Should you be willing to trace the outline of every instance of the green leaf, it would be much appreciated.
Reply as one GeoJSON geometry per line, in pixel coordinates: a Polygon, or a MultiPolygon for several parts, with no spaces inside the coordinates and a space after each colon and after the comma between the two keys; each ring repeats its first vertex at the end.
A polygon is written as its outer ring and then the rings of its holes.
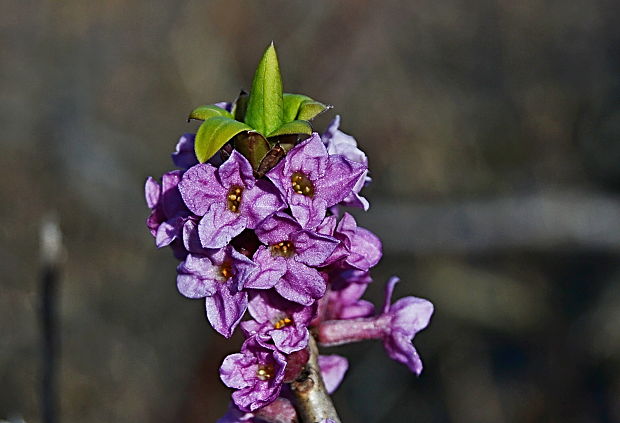
{"type": "Polygon", "coordinates": [[[243,90],[242,89],[240,93],[235,101],[232,110],[232,112],[234,119],[243,122],[245,118],[248,102],[249,97],[248,93],[243,90]]]}
{"type": "Polygon", "coordinates": [[[276,51],[272,42],[266,50],[257,68],[253,81],[244,122],[263,134],[272,132],[283,124],[283,106],[282,83],[276,51]]]}
{"type": "Polygon", "coordinates": [[[289,122],[295,120],[299,111],[301,104],[305,101],[313,101],[310,97],[304,95],[296,94],[285,93],[283,96],[284,122],[289,122]]]}
{"type": "Polygon", "coordinates": [[[271,147],[267,140],[259,133],[253,131],[245,133],[241,133],[236,136],[234,141],[236,150],[246,157],[252,166],[254,170],[257,170],[261,162],[271,148],[271,147]]]}
{"type": "Polygon", "coordinates": [[[284,112],[284,122],[287,122],[295,120],[310,120],[331,107],[318,102],[307,96],[298,94],[285,93],[283,96],[284,112]]]}
{"type": "Polygon", "coordinates": [[[268,135],[268,137],[272,137],[285,135],[300,134],[312,135],[312,129],[310,125],[307,121],[301,120],[293,120],[295,121],[288,122],[284,124],[268,135]]]}
{"type": "Polygon", "coordinates": [[[203,163],[213,156],[223,145],[236,135],[244,131],[251,131],[252,128],[243,123],[224,116],[215,116],[204,121],[198,129],[195,139],[195,152],[199,162],[203,163]]]}
{"type": "Polygon", "coordinates": [[[297,117],[297,119],[304,120],[310,120],[331,107],[323,104],[313,100],[309,100],[311,101],[306,101],[301,104],[297,117]]]}
{"type": "Polygon", "coordinates": [[[206,120],[212,117],[219,116],[224,116],[232,119],[232,115],[227,111],[217,106],[213,105],[204,105],[199,107],[198,107],[191,112],[188,117],[188,123],[191,119],[202,120],[206,120]]]}

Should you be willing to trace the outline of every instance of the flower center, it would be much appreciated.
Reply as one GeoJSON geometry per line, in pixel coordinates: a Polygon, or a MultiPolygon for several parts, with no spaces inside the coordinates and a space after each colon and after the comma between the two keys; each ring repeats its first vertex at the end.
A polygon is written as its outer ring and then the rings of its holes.
{"type": "Polygon", "coordinates": [[[273,323],[274,329],[280,329],[285,327],[290,326],[294,323],[292,318],[288,317],[289,316],[284,316],[278,320],[273,323]]]}
{"type": "Polygon", "coordinates": [[[224,283],[226,281],[235,275],[235,273],[233,267],[233,262],[231,259],[227,258],[219,267],[219,273],[222,278],[224,283]]]}
{"type": "Polygon", "coordinates": [[[273,365],[266,364],[268,365],[262,364],[260,364],[256,373],[256,375],[259,379],[263,381],[269,380],[274,377],[275,370],[273,366],[273,365]]]}
{"type": "Polygon", "coordinates": [[[278,243],[270,246],[272,255],[281,256],[287,258],[293,255],[295,251],[293,243],[289,241],[282,241],[278,243]]]}
{"type": "Polygon", "coordinates": [[[292,174],[291,179],[292,188],[296,193],[304,195],[304,196],[313,197],[315,189],[313,184],[311,180],[307,176],[300,172],[296,172],[292,174]]]}
{"type": "Polygon", "coordinates": [[[228,193],[227,198],[227,205],[229,210],[238,214],[240,205],[242,199],[243,187],[236,185],[231,187],[228,193]]]}

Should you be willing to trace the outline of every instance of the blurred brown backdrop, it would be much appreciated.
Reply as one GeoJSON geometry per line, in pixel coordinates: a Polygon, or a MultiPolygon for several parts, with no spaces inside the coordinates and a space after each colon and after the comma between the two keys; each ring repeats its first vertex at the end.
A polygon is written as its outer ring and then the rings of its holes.
{"type": "MultiPolygon", "coordinates": [[[[194,105],[232,99],[250,84],[253,70],[265,46],[273,39],[278,47],[286,92],[301,92],[333,105],[342,118],[342,129],[354,135],[369,155],[374,183],[365,191],[374,206],[358,220],[384,238],[385,254],[368,295],[380,302],[384,280],[395,272],[403,278],[396,295],[419,295],[433,300],[437,310],[430,328],[415,339],[427,368],[419,379],[388,359],[377,343],[333,349],[348,354],[352,368],[335,398],[345,422],[620,422],[620,111],[618,3],[610,0],[546,0],[282,1],[133,0],[81,1],[23,0],[3,3],[0,18],[0,220],[0,419],[22,416],[27,423],[40,421],[39,265],[38,229],[44,216],[56,212],[65,237],[66,257],[59,294],[61,339],[60,384],[62,422],[214,422],[226,409],[228,395],[216,373],[222,358],[240,345],[215,335],[204,318],[202,302],[186,300],[175,291],[175,261],[168,251],[157,251],[143,223],[148,213],[142,195],[144,179],[173,168],[168,156],[180,135],[196,128],[184,119],[194,105]]],[[[335,112],[316,121],[321,130],[335,112]]]]}

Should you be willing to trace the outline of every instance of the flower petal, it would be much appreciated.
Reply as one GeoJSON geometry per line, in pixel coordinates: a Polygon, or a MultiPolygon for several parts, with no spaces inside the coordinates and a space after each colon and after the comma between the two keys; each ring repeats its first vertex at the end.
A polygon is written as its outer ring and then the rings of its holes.
{"type": "Polygon", "coordinates": [[[267,291],[257,291],[250,298],[248,306],[248,310],[253,318],[260,323],[263,323],[272,320],[281,314],[294,303],[292,303],[284,299],[275,292],[271,290],[267,291]]]}
{"type": "Polygon", "coordinates": [[[337,355],[319,355],[318,360],[319,367],[328,393],[331,394],[338,388],[348,368],[348,360],[344,357],[337,355]]]}
{"type": "Polygon", "coordinates": [[[283,161],[284,165],[283,173],[289,177],[293,172],[303,172],[311,181],[323,177],[326,168],[328,155],[327,151],[318,134],[314,132],[311,137],[299,144],[290,151],[288,153],[283,161]]]}
{"type": "Polygon", "coordinates": [[[290,208],[293,215],[302,227],[308,229],[313,229],[317,227],[325,216],[327,208],[327,202],[322,198],[318,196],[312,198],[297,194],[292,196],[290,203],[290,208]]]}
{"type": "Polygon", "coordinates": [[[323,264],[336,248],[339,243],[335,238],[309,231],[304,230],[292,234],[290,238],[295,247],[295,260],[310,266],[319,266],[323,264]]]}
{"type": "Polygon", "coordinates": [[[217,172],[222,186],[227,189],[235,185],[243,186],[249,189],[253,188],[255,181],[251,165],[247,159],[237,151],[234,149],[230,156],[219,168],[217,172]]]}
{"type": "Polygon", "coordinates": [[[418,375],[420,374],[423,368],[422,362],[409,337],[403,333],[397,332],[393,332],[392,334],[384,339],[384,347],[389,357],[408,366],[411,371],[418,375]]]}
{"type": "Polygon", "coordinates": [[[156,207],[159,201],[161,193],[161,187],[159,183],[153,178],[149,176],[146,181],[145,186],[145,195],[147,206],[152,209],[156,207]]]}
{"type": "Polygon", "coordinates": [[[340,124],[340,116],[336,115],[326,130],[321,136],[322,140],[326,146],[327,150],[330,155],[341,154],[353,161],[360,163],[367,164],[368,160],[366,154],[358,148],[358,144],[354,137],[343,132],[338,129],[340,124]]]}
{"type": "Polygon", "coordinates": [[[247,293],[244,291],[238,292],[236,291],[232,292],[227,286],[223,286],[213,295],[205,298],[206,306],[206,311],[208,319],[214,329],[227,338],[231,337],[234,330],[240,321],[247,308],[247,293]]]}
{"type": "Polygon", "coordinates": [[[235,353],[227,356],[224,360],[220,368],[220,377],[224,384],[230,388],[241,389],[252,385],[252,382],[247,380],[244,374],[244,370],[249,366],[253,364],[252,360],[248,358],[246,354],[240,353],[235,353]]]}
{"type": "Polygon", "coordinates": [[[257,227],[255,232],[260,241],[269,245],[275,244],[281,241],[288,240],[291,234],[301,229],[300,225],[289,215],[283,212],[277,212],[265,220],[257,227]]]}
{"type": "Polygon", "coordinates": [[[392,331],[397,330],[405,334],[411,338],[418,332],[427,327],[434,310],[433,304],[430,301],[420,298],[410,296],[399,299],[390,308],[390,313],[393,317],[391,323],[392,331]]]}
{"type": "Polygon", "coordinates": [[[226,208],[225,204],[221,203],[217,203],[212,205],[204,215],[198,226],[199,236],[203,247],[208,248],[221,248],[228,244],[230,240],[241,233],[247,227],[247,219],[241,214],[232,212],[226,208]]]}
{"type": "Polygon", "coordinates": [[[182,172],[178,170],[169,172],[162,175],[162,185],[161,198],[160,200],[162,204],[164,212],[167,218],[171,218],[182,212],[188,213],[179,191],[178,186],[182,176],[182,172]]]}
{"type": "Polygon", "coordinates": [[[182,232],[183,234],[183,244],[186,250],[190,252],[190,253],[208,255],[209,250],[205,249],[202,245],[200,241],[198,230],[198,223],[193,220],[186,220],[183,226],[182,232]]]}
{"type": "Polygon", "coordinates": [[[230,403],[226,414],[216,421],[216,423],[252,423],[254,415],[251,413],[246,413],[240,410],[232,403],[230,403]]]}
{"type": "Polygon", "coordinates": [[[388,313],[390,309],[391,305],[391,300],[393,293],[395,285],[400,282],[400,278],[396,277],[397,276],[392,276],[388,281],[385,288],[385,300],[383,309],[383,313],[388,313]]]}
{"type": "Polygon", "coordinates": [[[245,283],[244,288],[265,289],[272,288],[287,271],[287,262],[285,258],[281,257],[273,256],[266,247],[262,246],[261,245],[254,255],[253,260],[259,267],[245,283]]]}
{"type": "Polygon", "coordinates": [[[308,345],[309,334],[308,329],[304,326],[293,325],[278,330],[274,330],[271,332],[271,336],[277,349],[285,354],[289,354],[295,351],[298,351],[304,348],[308,345]]]}
{"type": "Polygon", "coordinates": [[[285,298],[291,301],[304,305],[311,305],[315,299],[321,298],[324,294],[326,289],[326,282],[317,270],[289,259],[287,272],[275,285],[276,291],[285,298]]]}
{"type": "Polygon", "coordinates": [[[223,202],[227,192],[218,181],[216,177],[216,168],[209,164],[199,164],[186,171],[178,185],[179,190],[187,208],[193,213],[199,216],[203,216],[214,203],[223,202]]]}
{"type": "Polygon", "coordinates": [[[364,300],[359,300],[342,308],[339,314],[339,319],[354,319],[368,317],[373,315],[375,310],[374,304],[368,301],[364,300]]]}
{"type": "Polygon", "coordinates": [[[382,256],[382,245],[380,240],[373,232],[361,227],[357,227],[355,234],[351,239],[350,255],[346,258],[346,262],[357,269],[366,271],[375,266],[380,260],[382,256]]]}
{"type": "Polygon", "coordinates": [[[258,180],[253,188],[245,191],[243,197],[240,208],[241,213],[247,216],[248,223],[248,227],[252,229],[256,228],[263,220],[274,213],[283,209],[286,205],[282,199],[280,194],[272,183],[266,180],[258,180]]]}
{"type": "Polygon", "coordinates": [[[328,163],[324,177],[316,181],[315,189],[318,196],[322,197],[327,203],[328,207],[338,203],[348,196],[356,185],[359,179],[364,177],[366,166],[357,162],[353,162],[341,155],[335,155],[329,157],[328,163]]]}
{"type": "Polygon", "coordinates": [[[233,260],[234,274],[232,280],[233,284],[239,291],[245,287],[245,283],[250,280],[252,276],[258,269],[258,265],[253,261],[230,246],[226,246],[226,254],[233,260]]]}
{"type": "Polygon", "coordinates": [[[208,258],[203,256],[196,256],[189,254],[184,262],[180,263],[177,269],[178,273],[177,278],[177,288],[181,294],[189,298],[201,298],[212,295],[216,292],[216,288],[218,283],[215,278],[216,269],[208,258]]]}
{"type": "Polygon", "coordinates": [[[178,237],[181,233],[184,221],[184,217],[178,216],[177,217],[161,223],[157,229],[155,238],[156,246],[160,248],[167,246],[178,237]]]}
{"type": "Polygon", "coordinates": [[[198,163],[194,150],[195,134],[189,133],[182,135],[176,145],[175,150],[171,155],[173,161],[176,166],[182,169],[188,169],[198,163]]]}

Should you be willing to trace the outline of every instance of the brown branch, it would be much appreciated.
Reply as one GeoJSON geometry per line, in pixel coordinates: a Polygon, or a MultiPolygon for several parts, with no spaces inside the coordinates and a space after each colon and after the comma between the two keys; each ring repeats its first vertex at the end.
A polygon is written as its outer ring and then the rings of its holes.
{"type": "Polygon", "coordinates": [[[330,396],[325,387],[320,371],[318,363],[318,348],[316,342],[311,335],[309,341],[310,357],[305,368],[297,379],[291,383],[291,390],[293,394],[296,408],[302,423],[318,423],[325,419],[330,419],[337,423],[341,423],[330,396]]]}

